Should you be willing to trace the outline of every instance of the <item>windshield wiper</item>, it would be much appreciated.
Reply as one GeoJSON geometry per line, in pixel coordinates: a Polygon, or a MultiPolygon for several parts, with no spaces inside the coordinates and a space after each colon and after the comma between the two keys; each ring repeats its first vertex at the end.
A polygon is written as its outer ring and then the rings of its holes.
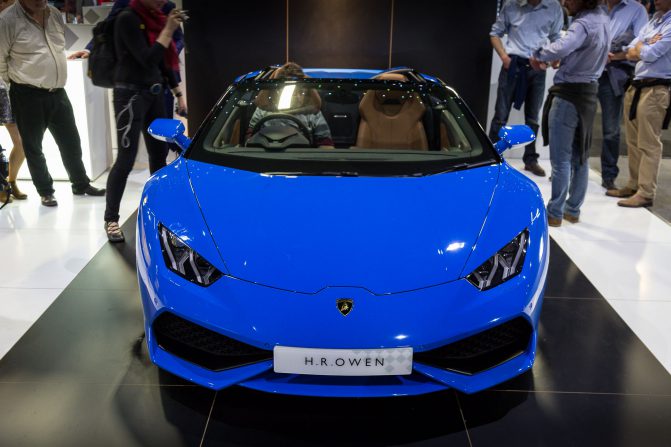
{"type": "Polygon", "coordinates": [[[333,176],[352,177],[358,177],[359,173],[355,171],[324,171],[319,173],[319,175],[328,176],[333,176]]]}
{"type": "Polygon", "coordinates": [[[331,176],[354,177],[358,177],[360,174],[354,171],[328,171],[320,172],[322,171],[314,172],[302,172],[263,172],[262,175],[291,176],[331,176]]]}
{"type": "Polygon", "coordinates": [[[445,170],[439,172],[435,172],[426,174],[427,175],[438,175],[466,169],[474,168],[491,165],[495,163],[495,160],[488,160],[480,162],[474,163],[470,163],[466,162],[457,164],[445,170]]]}

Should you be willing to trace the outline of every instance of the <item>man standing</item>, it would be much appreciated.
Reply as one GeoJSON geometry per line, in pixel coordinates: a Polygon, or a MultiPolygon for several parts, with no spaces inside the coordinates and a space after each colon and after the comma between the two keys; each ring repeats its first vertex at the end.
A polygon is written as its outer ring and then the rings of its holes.
{"type": "MultiPolygon", "coordinates": [[[[500,128],[507,123],[512,105],[519,110],[524,103],[525,123],[537,134],[539,126],[539,112],[544,98],[546,73],[532,69],[529,63],[529,58],[534,50],[541,47],[549,40],[553,42],[559,39],[563,24],[563,11],[557,0],[508,0],[501,9],[499,15],[490,32],[491,44],[501,59],[503,66],[499,75],[497,96],[494,115],[491,123],[489,136],[493,143],[497,141],[500,128]],[[501,39],[506,33],[508,37],[505,47],[501,39]]],[[[525,169],[539,176],[544,176],[546,172],[538,165],[538,156],[534,142],[526,146],[523,158],[525,169]]]]}
{"type": "Polygon", "coordinates": [[[0,14],[0,76],[6,81],[11,82],[10,97],[19,132],[23,140],[26,159],[33,182],[44,206],[56,206],[58,201],[54,197],[53,180],[49,173],[42,148],[43,135],[48,128],[57,144],[75,195],[103,196],[106,190],[91,186],[82,161],[82,152],[79,134],[75,122],[72,106],[64,89],[67,73],[66,65],[64,27],[60,11],[47,5],[47,0],[20,0],[0,14]]]}
{"type": "Polygon", "coordinates": [[[601,157],[602,179],[602,186],[608,190],[616,189],[614,182],[619,172],[617,164],[619,155],[620,137],[620,130],[622,119],[625,84],[632,78],[635,64],[626,60],[626,48],[648,21],[646,8],[635,0],[607,0],[605,5],[610,17],[610,30],[612,38],[609,56],[609,61],[604,72],[599,80],[598,96],[602,111],[602,119],[603,139],[601,157]]]}
{"type": "Polygon", "coordinates": [[[670,99],[671,77],[671,0],[655,0],[656,13],[631,43],[627,55],[628,60],[637,62],[634,80],[625,95],[625,110],[629,117],[625,121],[630,176],[627,186],[619,190],[607,191],[608,196],[625,198],[617,203],[621,206],[634,208],[651,206],[654,199],[662,153],[661,130],[667,128],[671,119],[670,99]]]}
{"type": "Polygon", "coordinates": [[[549,143],[552,169],[552,194],[547,206],[548,225],[555,227],[561,226],[563,219],[573,223],[579,222],[580,210],[586,195],[589,169],[588,154],[591,143],[591,134],[597,106],[598,80],[606,65],[611,38],[607,13],[599,6],[599,0],[566,0],[566,6],[573,20],[565,36],[556,42],[545,46],[534,53],[530,63],[537,69],[542,69],[549,63],[561,61],[544,109],[543,130],[544,140],[549,143]]]}

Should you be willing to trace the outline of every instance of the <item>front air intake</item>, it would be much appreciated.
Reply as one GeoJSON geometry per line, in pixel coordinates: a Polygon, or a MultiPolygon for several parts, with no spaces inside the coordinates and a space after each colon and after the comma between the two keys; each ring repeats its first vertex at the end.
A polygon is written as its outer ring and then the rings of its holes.
{"type": "Polygon", "coordinates": [[[432,350],[414,354],[414,361],[439,368],[470,375],[475,374],[499,365],[527,351],[532,333],[532,328],[525,318],[520,317],[508,322],[455,342],[432,350]]]}
{"type": "Polygon", "coordinates": [[[218,371],[234,368],[265,360],[271,360],[273,355],[272,351],[260,349],[225,336],[177,316],[166,311],[155,320],[152,327],[157,344],[166,351],[176,356],[209,370],[218,371]]]}

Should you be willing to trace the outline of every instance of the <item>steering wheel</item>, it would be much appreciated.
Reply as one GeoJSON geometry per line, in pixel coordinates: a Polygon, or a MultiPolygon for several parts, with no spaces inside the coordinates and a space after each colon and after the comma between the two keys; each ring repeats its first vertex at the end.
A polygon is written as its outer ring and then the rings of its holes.
{"type": "Polygon", "coordinates": [[[272,113],[262,118],[256,123],[252,129],[252,135],[256,134],[260,130],[262,125],[269,121],[276,120],[285,119],[291,121],[296,124],[298,129],[303,136],[308,140],[312,147],[313,143],[312,134],[305,124],[296,117],[290,114],[284,113],[272,113]]]}

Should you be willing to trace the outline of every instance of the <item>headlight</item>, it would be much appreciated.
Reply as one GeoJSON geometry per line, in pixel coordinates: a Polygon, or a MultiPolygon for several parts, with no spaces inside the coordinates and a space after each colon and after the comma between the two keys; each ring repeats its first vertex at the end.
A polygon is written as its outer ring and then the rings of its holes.
{"type": "Polygon", "coordinates": [[[219,271],[206,260],[183,242],[173,233],[166,229],[163,225],[159,224],[159,233],[163,255],[166,265],[171,271],[188,280],[202,286],[208,286],[213,283],[221,277],[222,273],[219,271]]]}
{"type": "Polygon", "coordinates": [[[524,260],[527,248],[529,235],[528,230],[524,230],[509,243],[465,278],[480,290],[488,290],[512,278],[521,272],[524,264],[524,260]]]}

